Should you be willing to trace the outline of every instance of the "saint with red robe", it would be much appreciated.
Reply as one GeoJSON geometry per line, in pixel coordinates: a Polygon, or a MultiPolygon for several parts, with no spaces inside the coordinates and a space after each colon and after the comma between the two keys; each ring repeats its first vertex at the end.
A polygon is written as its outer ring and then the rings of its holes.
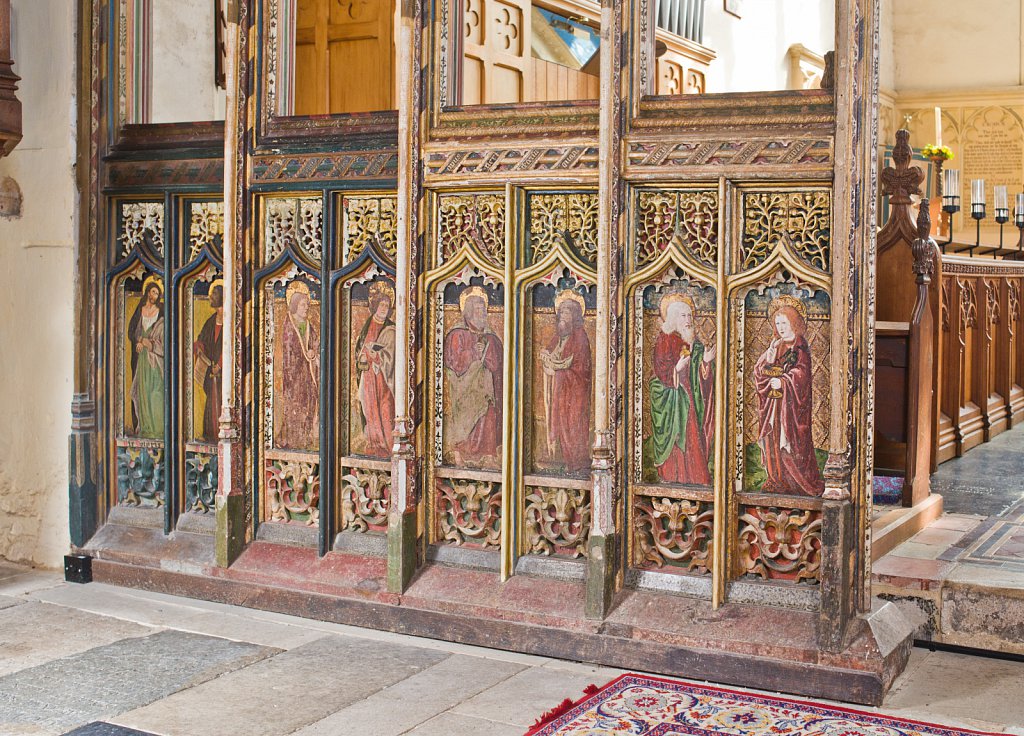
{"type": "Polygon", "coordinates": [[[394,289],[384,281],[377,281],[370,287],[369,302],[370,315],[361,329],[355,345],[358,401],[360,406],[363,432],[366,443],[366,453],[374,457],[387,458],[391,455],[395,414],[394,382],[396,331],[391,317],[394,301],[394,289]]]}
{"type": "Polygon", "coordinates": [[[694,303],[690,297],[680,294],[668,294],[661,301],[662,327],[654,345],[653,366],[654,377],[650,385],[650,392],[653,432],[653,460],[662,482],[710,486],[712,480],[709,462],[713,445],[715,422],[714,417],[715,347],[706,348],[696,337],[694,323],[694,303]]]}
{"type": "Polygon", "coordinates": [[[203,388],[205,399],[202,427],[197,439],[210,443],[217,442],[219,434],[219,421],[222,393],[222,377],[221,373],[223,328],[223,282],[219,279],[211,285],[209,292],[209,305],[215,312],[206,321],[192,348],[195,358],[195,379],[203,388]]]}
{"type": "Polygon", "coordinates": [[[805,336],[804,306],[797,297],[783,296],[773,300],[768,315],[773,325],[774,338],[754,366],[754,381],[758,399],[759,416],[758,439],[762,461],[767,477],[761,489],[766,492],[812,496],[822,495],[825,484],[817,462],[812,435],[812,367],[810,351],[805,336]]]}
{"type": "Polygon", "coordinates": [[[319,393],[320,341],[317,327],[310,317],[311,296],[308,285],[299,280],[291,283],[286,292],[288,317],[280,327],[282,346],[282,363],[279,371],[281,392],[278,400],[281,408],[277,439],[277,445],[283,449],[315,451],[319,446],[319,393]]]}
{"type": "Polygon", "coordinates": [[[591,451],[590,420],[593,389],[592,380],[593,361],[590,341],[584,326],[584,299],[578,292],[567,288],[556,297],[556,332],[546,349],[541,351],[540,356],[543,372],[548,454],[557,462],[563,463],[569,472],[581,472],[589,469],[591,451]]]}
{"type": "Polygon", "coordinates": [[[445,424],[445,432],[456,463],[492,464],[500,453],[502,430],[503,343],[489,325],[487,308],[488,300],[486,291],[480,285],[466,288],[460,298],[462,319],[445,337],[443,357],[450,401],[450,412],[445,424]]]}

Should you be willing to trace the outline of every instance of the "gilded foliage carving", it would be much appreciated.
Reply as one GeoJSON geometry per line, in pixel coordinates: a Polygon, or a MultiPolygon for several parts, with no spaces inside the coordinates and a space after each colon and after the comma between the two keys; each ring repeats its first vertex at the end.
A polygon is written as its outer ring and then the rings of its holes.
{"type": "Polygon", "coordinates": [[[191,217],[189,235],[190,249],[189,260],[195,259],[204,248],[220,244],[223,238],[224,230],[224,207],[223,202],[204,202],[191,205],[191,217]]]}
{"type": "Polygon", "coordinates": [[[265,262],[270,263],[289,247],[304,254],[314,262],[319,262],[323,253],[323,204],[321,198],[300,198],[296,199],[270,198],[265,201],[266,213],[264,239],[265,262]]]}
{"type": "Polygon", "coordinates": [[[821,543],[822,523],[820,511],[753,507],[745,507],[739,519],[740,524],[738,558],[743,573],[768,579],[801,580],[814,580],[818,578],[821,560],[821,543]]]}
{"type": "Polygon", "coordinates": [[[207,513],[215,507],[215,498],[218,485],[218,457],[216,453],[205,453],[187,452],[185,463],[186,510],[201,513],[207,513]]]}
{"type": "Polygon", "coordinates": [[[391,195],[382,197],[372,196],[345,197],[343,206],[344,212],[344,232],[343,263],[348,264],[360,256],[371,243],[376,245],[378,252],[387,255],[394,261],[397,253],[397,196],[391,195]]]}
{"type": "Polygon", "coordinates": [[[763,263],[780,240],[785,240],[794,254],[813,267],[823,271],[829,270],[830,248],[831,194],[828,189],[800,192],[754,192],[743,195],[744,229],[741,250],[741,268],[749,269],[763,263]]]}
{"type": "Polygon", "coordinates": [[[296,521],[311,526],[317,525],[319,514],[319,467],[317,463],[286,460],[268,460],[266,472],[266,491],[268,506],[268,520],[273,521],[289,522],[296,521]]]}
{"type": "Polygon", "coordinates": [[[137,506],[162,506],[165,501],[164,476],[164,453],[161,447],[119,447],[117,451],[117,467],[119,502],[126,505],[137,506]]]}
{"type": "Polygon", "coordinates": [[[142,202],[122,203],[122,231],[120,237],[122,248],[121,257],[127,256],[134,250],[148,241],[158,254],[162,255],[164,246],[164,203],[142,202]]]}
{"type": "Polygon", "coordinates": [[[693,500],[639,496],[635,499],[634,514],[634,524],[639,566],[655,566],[660,568],[666,565],[679,566],[698,573],[708,573],[712,567],[713,549],[713,525],[714,513],[711,504],[693,500]]]}
{"type": "Polygon", "coordinates": [[[441,535],[444,540],[459,545],[468,543],[488,547],[500,546],[501,526],[501,495],[499,483],[480,481],[444,480],[439,483],[438,502],[438,513],[441,535]]]}
{"type": "Polygon", "coordinates": [[[590,527],[591,510],[587,490],[541,487],[531,487],[526,499],[525,522],[527,542],[531,553],[548,555],[561,553],[576,557],[584,556],[590,527]]]}
{"type": "Polygon", "coordinates": [[[596,194],[586,193],[536,194],[530,197],[530,238],[532,262],[540,261],[559,245],[563,243],[587,262],[596,262],[597,248],[598,201],[596,194]]]}
{"type": "Polygon", "coordinates": [[[445,195],[439,198],[439,248],[442,261],[465,247],[474,249],[482,256],[495,265],[503,265],[505,254],[505,235],[506,207],[504,194],[479,194],[475,195],[445,195]]]}
{"type": "Polygon", "coordinates": [[[639,193],[637,207],[638,235],[636,246],[636,263],[641,267],[653,262],[669,245],[674,239],[678,239],[680,246],[698,261],[713,268],[718,261],[718,193],[714,191],[643,191],[639,193]]]}
{"type": "Polygon", "coordinates": [[[350,468],[348,473],[341,478],[342,484],[341,497],[342,529],[360,532],[386,531],[391,483],[390,472],[350,468]]]}

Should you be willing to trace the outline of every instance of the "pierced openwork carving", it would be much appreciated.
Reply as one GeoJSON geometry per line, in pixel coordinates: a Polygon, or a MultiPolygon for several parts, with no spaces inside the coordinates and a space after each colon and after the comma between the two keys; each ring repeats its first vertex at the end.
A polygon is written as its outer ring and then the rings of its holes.
{"type": "Polygon", "coordinates": [[[159,255],[163,255],[164,219],[164,203],[140,202],[122,203],[122,231],[120,238],[122,245],[121,257],[126,257],[135,249],[148,241],[159,255]]]}
{"type": "Polygon", "coordinates": [[[539,487],[531,487],[526,499],[525,520],[527,542],[531,553],[548,555],[555,554],[566,554],[573,557],[579,557],[585,554],[590,525],[591,511],[587,491],[583,489],[574,489],[539,487]]]}
{"type": "Polygon", "coordinates": [[[746,574],[757,575],[765,579],[780,579],[796,581],[817,579],[821,561],[821,543],[822,521],[820,511],[771,508],[745,507],[739,519],[740,524],[738,557],[742,572],[746,574]]]}
{"type": "Polygon", "coordinates": [[[164,491],[164,453],[161,447],[139,446],[141,447],[119,447],[117,453],[118,494],[120,503],[135,506],[162,506],[165,500],[164,491]]]}
{"type": "Polygon", "coordinates": [[[189,235],[190,249],[189,260],[194,259],[204,248],[221,244],[223,239],[224,229],[224,207],[223,202],[208,202],[204,203],[196,203],[191,206],[191,218],[189,235]]]}
{"type": "Polygon", "coordinates": [[[319,467],[317,463],[283,460],[269,460],[266,469],[266,494],[268,505],[268,517],[269,521],[300,522],[313,527],[318,524],[320,487],[319,478],[319,467]]]}
{"type": "Polygon", "coordinates": [[[472,248],[495,265],[502,265],[505,257],[505,225],[506,211],[505,196],[501,194],[480,194],[476,195],[446,195],[439,198],[439,242],[440,260],[446,259],[464,247],[472,248]]]}
{"type": "Polygon", "coordinates": [[[386,531],[391,483],[391,476],[387,471],[365,470],[352,468],[341,479],[343,485],[341,493],[342,529],[360,532],[386,531]]]}
{"type": "Polygon", "coordinates": [[[265,263],[270,263],[290,247],[304,254],[314,262],[319,262],[323,253],[322,233],[323,229],[323,204],[321,198],[302,198],[294,199],[270,198],[265,201],[266,212],[264,242],[265,263]]]}
{"type": "Polygon", "coordinates": [[[218,457],[216,453],[207,453],[187,452],[185,466],[186,510],[201,513],[207,513],[214,508],[216,492],[218,485],[218,457]]]}
{"type": "Polygon", "coordinates": [[[636,263],[641,267],[655,261],[674,239],[699,262],[713,267],[718,259],[718,193],[713,191],[641,191],[637,203],[638,237],[636,247],[636,263]]]}
{"type": "Polygon", "coordinates": [[[343,204],[344,230],[343,263],[348,264],[362,254],[371,243],[376,245],[378,252],[385,254],[394,261],[397,251],[397,196],[392,195],[383,197],[371,196],[359,196],[345,197],[343,204]]]}
{"type": "Polygon", "coordinates": [[[468,543],[486,547],[496,547],[500,546],[501,524],[501,496],[500,485],[492,482],[452,480],[439,481],[438,500],[438,513],[441,535],[444,540],[459,545],[468,543]]]}
{"type": "Polygon", "coordinates": [[[710,572],[713,555],[713,523],[714,513],[711,504],[693,500],[639,496],[635,499],[634,522],[639,566],[678,566],[702,574],[710,572]]]}
{"type": "Polygon", "coordinates": [[[597,254],[597,236],[598,200],[596,194],[584,193],[564,194],[537,194],[530,197],[530,240],[532,252],[532,262],[540,261],[562,242],[588,262],[595,262],[597,254]]]}
{"type": "Polygon", "coordinates": [[[823,271],[829,270],[830,245],[831,193],[827,189],[801,192],[764,192],[748,193],[744,195],[744,229],[741,254],[742,268],[749,269],[763,263],[780,240],[785,240],[794,253],[811,266],[823,271]]]}

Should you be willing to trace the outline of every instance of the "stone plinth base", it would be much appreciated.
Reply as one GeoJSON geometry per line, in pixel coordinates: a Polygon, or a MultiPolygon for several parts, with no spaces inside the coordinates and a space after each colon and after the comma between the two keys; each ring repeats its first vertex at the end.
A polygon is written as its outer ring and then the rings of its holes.
{"type": "Polygon", "coordinates": [[[838,653],[820,652],[815,641],[816,612],[729,603],[716,611],[706,601],[664,592],[628,589],[617,594],[604,620],[587,619],[587,591],[584,581],[517,575],[503,584],[495,571],[451,567],[433,562],[419,571],[403,594],[389,592],[385,558],[333,552],[319,559],[314,549],[258,541],[248,546],[230,568],[218,567],[211,537],[178,532],[166,538],[159,530],[107,524],[83,551],[93,556],[93,574],[96,581],[228,603],[357,626],[681,677],[872,705],[880,704],[891,683],[904,667],[911,647],[910,628],[892,604],[880,603],[871,614],[858,620],[849,647],[838,653]]]}

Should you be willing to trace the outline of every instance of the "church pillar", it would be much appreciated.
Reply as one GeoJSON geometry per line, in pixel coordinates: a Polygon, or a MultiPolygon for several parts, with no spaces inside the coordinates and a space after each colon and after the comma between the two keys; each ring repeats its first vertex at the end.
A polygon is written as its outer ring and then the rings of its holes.
{"type": "Polygon", "coordinates": [[[410,386],[414,385],[415,369],[414,337],[415,313],[415,255],[420,250],[414,246],[420,237],[418,210],[420,199],[420,117],[421,89],[419,85],[420,0],[400,0],[400,24],[397,42],[398,136],[396,299],[396,334],[400,336],[395,349],[395,394],[396,416],[392,457],[392,484],[388,524],[388,591],[402,593],[411,580],[417,565],[417,480],[418,466],[416,458],[414,404],[410,386]]]}
{"type": "Polygon", "coordinates": [[[595,439],[593,452],[592,525],[588,542],[586,616],[595,619],[603,618],[610,609],[618,566],[618,534],[616,530],[615,500],[617,492],[617,447],[615,386],[618,386],[614,362],[617,315],[616,302],[618,295],[613,283],[617,279],[620,254],[619,223],[621,208],[620,146],[622,135],[621,79],[622,61],[622,7],[616,0],[602,0],[601,16],[599,178],[599,211],[597,267],[597,321],[594,381],[595,389],[595,439]]]}
{"type": "Polygon", "coordinates": [[[224,266],[224,320],[222,375],[228,377],[224,382],[220,420],[219,479],[216,500],[216,561],[219,566],[226,567],[233,563],[244,549],[247,533],[245,479],[245,457],[242,427],[243,384],[242,380],[243,330],[243,271],[240,267],[244,250],[244,165],[244,135],[238,135],[245,124],[245,74],[239,74],[239,62],[247,47],[239,28],[246,25],[246,10],[241,0],[228,0],[225,40],[227,49],[225,69],[227,93],[227,107],[225,123],[223,260],[224,266]]]}

